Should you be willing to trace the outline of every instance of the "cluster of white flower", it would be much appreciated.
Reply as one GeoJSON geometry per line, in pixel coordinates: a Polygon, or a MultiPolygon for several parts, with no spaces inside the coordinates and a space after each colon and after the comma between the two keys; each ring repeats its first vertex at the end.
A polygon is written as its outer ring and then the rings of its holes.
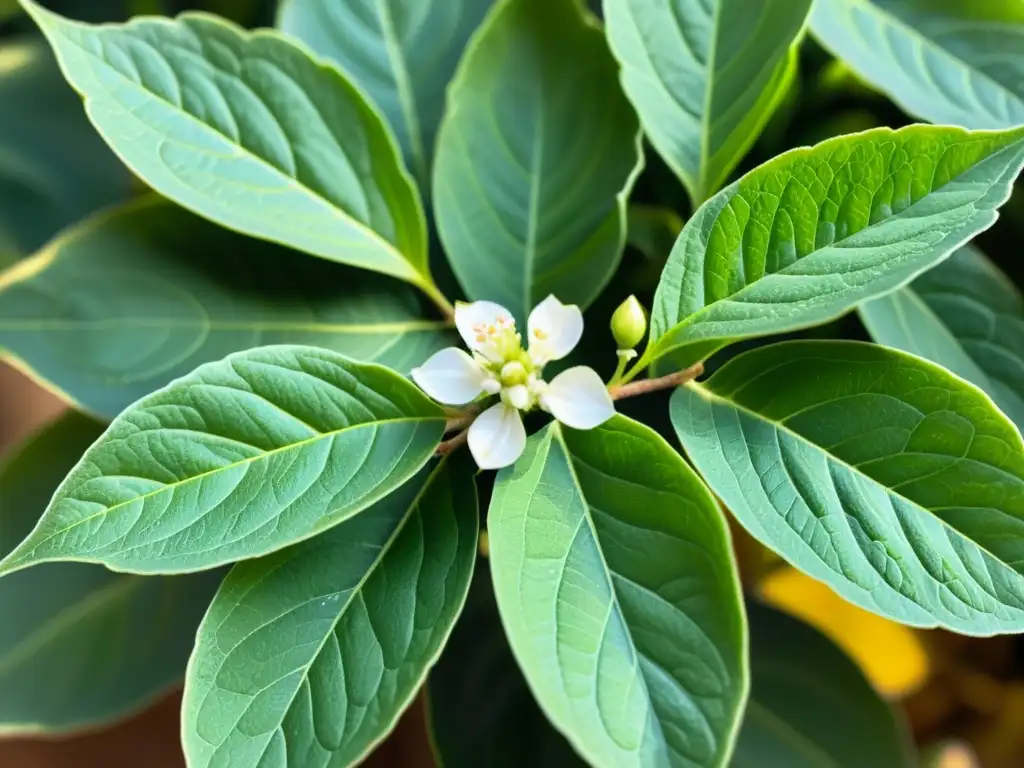
{"type": "Polygon", "coordinates": [[[450,405],[464,405],[486,395],[498,395],[500,400],[477,417],[469,428],[468,442],[472,455],[482,469],[496,469],[512,464],[524,451],[526,434],[520,413],[540,407],[565,425],[577,429],[593,429],[614,415],[614,405],[603,381],[593,369],[583,366],[569,368],[546,383],[541,376],[546,363],[564,358],[574,349],[582,336],[583,318],[578,305],[564,305],[552,295],[533,308],[528,320],[528,349],[524,348],[511,313],[496,303],[484,301],[456,305],[455,325],[473,356],[456,347],[442,349],[411,373],[414,380],[433,400],[450,405]]]}

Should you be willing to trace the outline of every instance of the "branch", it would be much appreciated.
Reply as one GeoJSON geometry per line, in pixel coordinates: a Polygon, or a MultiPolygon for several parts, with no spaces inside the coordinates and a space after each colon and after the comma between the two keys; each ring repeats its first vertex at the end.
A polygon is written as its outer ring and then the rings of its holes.
{"type": "Polygon", "coordinates": [[[686,369],[678,372],[654,379],[646,379],[629,383],[611,388],[610,393],[613,400],[618,400],[670,388],[674,388],[695,380],[704,372],[703,362],[698,362],[686,369]]]}
{"type": "Polygon", "coordinates": [[[468,439],[468,428],[461,431],[451,438],[440,443],[434,453],[439,456],[444,456],[451,453],[466,443],[468,439]]]}

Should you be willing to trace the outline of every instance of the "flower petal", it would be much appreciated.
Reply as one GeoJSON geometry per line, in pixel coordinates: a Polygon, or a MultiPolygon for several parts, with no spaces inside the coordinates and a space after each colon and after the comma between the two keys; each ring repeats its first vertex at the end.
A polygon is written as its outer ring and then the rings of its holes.
{"type": "Polygon", "coordinates": [[[468,348],[483,355],[489,359],[494,360],[493,349],[488,342],[480,340],[480,328],[498,327],[503,321],[514,325],[514,319],[512,313],[497,303],[486,301],[478,301],[470,303],[457,303],[455,309],[455,321],[457,330],[468,348]]]}
{"type": "Polygon", "coordinates": [[[575,305],[563,305],[554,295],[550,295],[533,309],[528,320],[529,353],[535,364],[542,365],[550,361],[564,358],[573,350],[580,340],[583,330],[583,318],[580,308],[575,305]]]}
{"type": "Polygon", "coordinates": [[[483,390],[483,383],[489,374],[469,355],[457,347],[449,347],[441,350],[433,355],[421,366],[412,370],[411,375],[416,384],[431,398],[444,404],[459,405],[473,401],[483,390]]]}
{"type": "Polygon", "coordinates": [[[575,429],[587,430],[598,426],[612,417],[615,413],[614,404],[600,376],[591,368],[584,366],[577,366],[566,370],[558,375],[550,382],[540,398],[541,406],[563,424],[575,429]]]}
{"type": "Polygon", "coordinates": [[[471,425],[468,434],[468,445],[477,465],[482,469],[499,469],[515,462],[524,451],[526,440],[526,432],[518,410],[500,403],[484,411],[471,425]]]}

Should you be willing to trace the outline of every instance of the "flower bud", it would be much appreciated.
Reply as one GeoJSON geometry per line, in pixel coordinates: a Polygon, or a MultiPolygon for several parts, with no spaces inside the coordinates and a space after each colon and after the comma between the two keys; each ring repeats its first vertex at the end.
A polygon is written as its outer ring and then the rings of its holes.
{"type": "Polygon", "coordinates": [[[611,331],[619,349],[627,350],[635,348],[645,337],[647,326],[646,314],[643,307],[635,296],[631,295],[615,311],[611,320],[611,331]]]}

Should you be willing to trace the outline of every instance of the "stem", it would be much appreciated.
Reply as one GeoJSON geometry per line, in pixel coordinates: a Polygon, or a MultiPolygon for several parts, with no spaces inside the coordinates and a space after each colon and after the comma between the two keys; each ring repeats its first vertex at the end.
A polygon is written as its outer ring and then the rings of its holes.
{"type": "Polygon", "coordinates": [[[695,380],[704,372],[703,362],[699,362],[684,370],[654,379],[647,379],[636,382],[623,384],[610,389],[610,393],[613,400],[618,400],[670,388],[674,388],[695,380]]]}
{"type": "Polygon", "coordinates": [[[440,443],[435,452],[437,456],[444,456],[451,453],[466,443],[468,439],[468,428],[461,431],[451,438],[440,443]]]}
{"type": "Polygon", "coordinates": [[[618,360],[616,369],[607,386],[611,388],[619,384],[622,379],[624,373],[629,360],[635,357],[635,353],[624,353],[624,350],[617,350],[618,360]]]}
{"type": "Polygon", "coordinates": [[[652,354],[652,346],[649,342],[643,354],[638,358],[634,364],[616,383],[621,386],[627,384],[635,378],[638,373],[650,365],[652,354]]]}
{"type": "Polygon", "coordinates": [[[421,289],[431,300],[437,307],[448,322],[454,322],[454,306],[447,299],[433,281],[432,277],[428,275],[424,281],[417,284],[421,289]]]}

